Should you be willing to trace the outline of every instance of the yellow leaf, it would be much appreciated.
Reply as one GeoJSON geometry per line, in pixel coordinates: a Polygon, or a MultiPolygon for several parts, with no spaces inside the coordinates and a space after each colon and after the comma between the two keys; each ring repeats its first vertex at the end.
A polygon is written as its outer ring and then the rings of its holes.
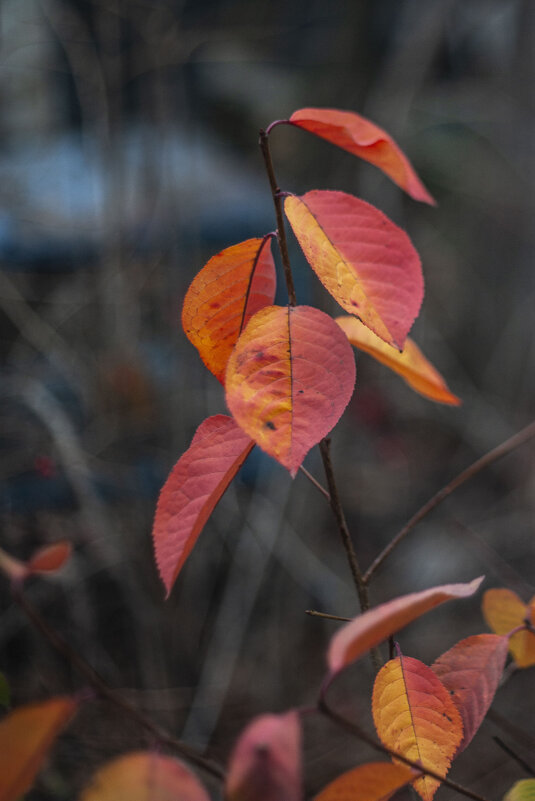
{"type": "MultiPolygon", "coordinates": [[[[482,601],[482,609],[485,619],[492,630],[497,634],[502,635],[507,634],[519,626],[528,618],[535,626],[535,596],[528,605],[524,604],[516,593],[508,589],[502,589],[492,589],[485,592],[482,601]]],[[[525,630],[515,633],[509,640],[509,649],[518,667],[523,668],[535,665],[535,634],[525,630]]]]}

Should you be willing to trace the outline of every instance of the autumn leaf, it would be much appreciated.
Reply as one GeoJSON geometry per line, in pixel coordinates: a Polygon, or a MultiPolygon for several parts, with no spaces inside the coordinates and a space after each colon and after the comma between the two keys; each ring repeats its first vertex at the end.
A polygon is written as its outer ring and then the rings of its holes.
{"type": "Polygon", "coordinates": [[[417,175],[409,160],[390,136],[382,129],[364,117],[353,112],[324,108],[304,108],[293,113],[288,122],[320,137],[341,148],[377,166],[401,188],[416,200],[435,205],[435,201],[428,192],[417,175]]]}
{"type": "Polygon", "coordinates": [[[402,353],[387,344],[354,316],[342,316],[335,319],[346,335],[351,345],[367,353],[400,375],[410,387],[420,394],[430,399],[444,404],[457,405],[461,403],[460,399],[450,392],[444,379],[427,359],[413,340],[407,337],[402,353]]]}
{"type": "Polygon", "coordinates": [[[213,510],[253,447],[253,442],[240,428],[233,419],[225,415],[218,415],[208,418],[199,426],[189,448],[176,463],[161,491],[156,510],[152,533],[157,565],[168,595],[183,565],[194,546],[201,531],[213,510]]]}
{"type": "Polygon", "coordinates": [[[16,801],[31,787],[48,754],[56,738],[72,717],[77,707],[77,701],[67,697],[56,697],[43,702],[18,707],[0,721],[0,753],[2,760],[0,775],[0,801],[16,801]]]}
{"type": "Polygon", "coordinates": [[[301,730],[298,713],[292,711],[282,715],[265,715],[256,719],[247,727],[238,740],[230,759],[226,785],[226,798],[230,801],[301,801],[302,792],[301,743],[301,730]]]}
{"type": "Polygon", "coordinates": [[[226,377],[226,394],[228,407],[240,426],[258,445],[295,475],[309,449],[327,435],[338,421],[352,394],[355,381],[354,357],[346,337],[330,317],[317,309],[306,306],[288,307],[271,306],[259,311],[249,322],[229,359],[226,377]]]}
{"type": "Polygon", "coordinates": [[[398,790],[409,782],[414,779],[415,772],[407,766],[382,762],[375,762],[359,766],[339,776],[328,785],[315,797],[315,801],[385,801],[398,790]]]}
{"type": "Polygon", "coordinates": [[[420,259],[408,236],[375,207],[351,195],[342,192],[313,190],[300,197],[294,196],[286,197],[284,206],[286,215],[309,263],[327,290],[346,311],[356,316],[379,337],[389,344],[402,349],[407,335],[420,309],[424,291],[420,259]]]}
{"type": "MultiPolygon", "coordinates": [[[[400,754],[445,777],[463,736],[462,719],[448,692],[433,671],[419,660],[408,657],[399,657],[386,663],[376,677],[372,699],[372,713],[378,735],[385,746],[400,754]]],[[[414,780],[412,784],[424,801],[431,801],[440,783],[437,779],[425,775],[414,780]]]]}
{"type": "Polygon", "coordinates": [[[441,585],[419,592],[399,597],[365,612],[346,624],[336,632],[330,643],[327,660],[332,676],[393,634],[431,609],[449,600],[469,597],[475,593],[483,580],[482,576],[469,583],[441,585]]]}
{"type": "Polygon", "coordinates": [[[507,637],[490,634],[480,634],[463,639],[439,657],[433,664],[431,668],[449,692],[462,718],[464,735],[458,749],[458,754],[466,748],[479,728],[492,702],[502,675],[508,651],[508,641],[507,637]]]}
{"type": "Polygon", "coordinates": [[[190,286],[184,300],[182,316],[183,329],[191,342],[197,349],[204,363],[213,374],[223,383],[228,359],[241,331],[252,315],[262,308],[273,303],[276,289],[276,277],[269,237],[251,239],[225,249],[213,257],[197,275],[190,286]]]}
{"type": "Polygon", "coordinates": [[[62,568],[70,558],[72,551],[72,545],[67,541],[61,541],[51,545],[45,546],[36,551],[27,562],[27,568],[30,573],[51,573],[56,572],[62,568]]]}
{"type": "Polygon", "coordinates": [[[513,785],[504,797],[502,801],[535,801],[535,779],[531,778],[518,781],[513,785]]]}
{"type": "Polygon", "coordinates": [[[80,796],[80,801],[210,801],[209,795],[195,775],[180,761],[171,757],[149,752],[140,751],[124,755],[104,765],[95,775],[90,784],[80,796]]]}
{"type": "MultiPolygon", "coordinates": [[[[495,633],[501,635],[507,634],[524,623],[524,619],[529,619],[535,626],[535,596],[528,605],[523,603],[516,593],[506,588],[487,590],[484,594],[482,602],[482,609],[486,622],[495,633]]],[[[535,634],[527,630],[518,632],[509,638],[509,649],[518,667],[525,668],[535,665],[535,634]]]]}

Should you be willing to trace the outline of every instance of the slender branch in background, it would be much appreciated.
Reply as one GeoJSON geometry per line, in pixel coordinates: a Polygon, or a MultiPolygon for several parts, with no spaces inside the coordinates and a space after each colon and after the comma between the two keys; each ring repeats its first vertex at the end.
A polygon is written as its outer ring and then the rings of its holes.
{"type": "Polygon", "coordinates": [[[440,490],[418,510],[372,563],[363,576],[363,580],[366,585],[373,575],[397,546],[414,527],[459,487],[497,460],[535,437],[535,421],[532,421],[529,425],[481,457],[460,473],[450,482],[440,490]]]}
{"type": "Polygon", "coordinates": [[[349,622],[352,618],[343,617],[314,610],[305,610],[308,615],[316,617],[320,617],[326,619],[344,622],[349,622]]]}
{"type": "Polygon", "coordinates": [[[365,743],[374,750],[392,757],[397,761],[401,762],[419,771],[424,774],[436,779],[449,788],[475,801],[488,801],[484,797],[463,786],[444,777],[438,773],[426,767],[424,767],[418,762],[413,761],[385,746],[357,725],[334,710],[327,704],[324,697],[321,697],[318,703],[318,710],[335,723],[365,743]]]}
{"type": "Polygon", "coordinates": [[[106,683],[104,679],[51,627],[25,596],[21,584],[13,583],[12,588],[12,597],[25,614],[32,624],[44,637],[55,650],[62,655],[96,692],[98,696],[108,701],[153,735],[157,742],[172,749],[206,772],[220,780],[225,779],[225,773],[222,767],[204,757],[191,747],[175,738],[148,718],[106,683]]]}
{"type": "Polygon", "coordinates": [[[512,749],[506,744],[497,736],[493,736],[493,739],[499,747],[521,766],[524,770],[532,776],[535,776],[535,770],[521,757],[512,749]]]}
{"type": "Polygon", "coordinates": [[[308,470],[301,465],[299,469],[327,500],[330,504],[330,496],[326,489],[320,484],[308,470]]]}
{"type": "Polygon", "coordinates": [[[289,304],[296,307],[297,301],[289,257],[286,237],[282,204],[282,198],[279,193],[280,191],[276,180],[266,131],[260,130],[259,143],[263,157],[269,181],[274,204],[277,223],[277,235],[285,277],[287,288],[289,304]]]}

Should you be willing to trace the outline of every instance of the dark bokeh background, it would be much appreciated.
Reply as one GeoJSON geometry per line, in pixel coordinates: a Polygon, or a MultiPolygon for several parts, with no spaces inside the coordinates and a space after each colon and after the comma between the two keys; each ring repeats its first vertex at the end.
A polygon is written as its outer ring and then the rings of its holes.
{"type": "MultiPolygon", "coordinates": [[[[190,282],[209,257],[222,248],[274,229],[274,215],[257,143],[258,129],[307,105],[357,110],[387,129],[404,148],[439,204],[436,210],[413,202],[372,167],[301,131],[280,127],[271,136],[276,170],[282,189],[299,192],[322,187],[350,191],[377,205],[408,231],[423,259],[427,296],[413,336],[464,401],[460,409],[440,407],[412,393],[400,379],[359,355],[357,392],[333,438],[335,465],[358,556],[365,567],[421,503],[466,465],[531,420],[535,413],[534,282],[535,4],[530,0],[285,0],[2,0],[0,7],[0,314],[2,452],[0,502],[3,548],[22,558],[39,545],[66,538],[75,545],[74,559],[57,579],[32,583],[29,594],[51,623],[116,687],[177,735],[224,760],[238,732],[254,714],[313,703],[324,670],[325,646],[337,624],[305,616],[308,607],[348,616],[357,609],[347,564],[326,502],[301,474],[295,480],[264,455],[255,452],[214,513],[167,602],[154,565],[149,534],[158,490],[204,416],[225,410],[224,395],[180,330],[181,301],[190,282]]],[[[486,586],[510,586],[528,600],[532,593],[535,471],[529,444],[481,474],[418,527],[383,567],[371,589],[373,603],[437,583],[463,581],[486,572],[486,586]]],[[[493,742],[496,733],[523,755],[535,752],[533,676],[515,674],[497,696],[495,715],[454,767],[453,777],[496,799],[523,773],[493,742]]],[[[71,799],[103,759],[148,742],[143,732],[97,702],[87,705],[65,736],[30,799],[71,799]]],[[[11,683],[15,704],[70,691],[81,684],[11,604],[4,581],[0,617],[0,667],[11,683]]],[[[403,651],[429,663],[461,637],[486,630],[477,598],[434,612],[399,636],[403,651]]],[[[340,769],[371,758],[368,749],[321,722],[309,720],[306,732],[307,793],[315,792],[340,769]]],[[[332,698],[369,727],[372,669],[366,660],[349,672],[332,698]]],[[[291,241],[299,300],[338,312],[291,241]]],[[[311,452],[305,465],[321,479],[320,458],[311,452]]]]}

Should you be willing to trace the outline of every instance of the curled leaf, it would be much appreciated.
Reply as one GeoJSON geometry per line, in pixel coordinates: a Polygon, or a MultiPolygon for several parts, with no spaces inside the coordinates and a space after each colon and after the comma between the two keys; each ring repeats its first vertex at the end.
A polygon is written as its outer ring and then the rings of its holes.
{"type": "MultiPolygon", "coordinates": [[[[433,671],[420,661],[409,657],[401,657],[389,661],[379,672],[375,681],[372,700],[372,711],[377,733],[384,745],[398,753],[445,777],[463,735],[462,721],[458,711],[448,692],[433,671]]],[[[414,780],[412,784],[424,801],[431,801],[440,783],[437,779],[425,775],[414,780]]]]}
{"type": "Polygon", "coordinates": [[[168,595],[183,565],[194,546],[201,531],[213,510],[253,447],[253,443],[232,418],[225,415],[216,415],[205,420],[198,428],[189,448],[176,463],[161,491],[156,510],[152,533],[157,565],[168,595]]]}
{"type": "Polygon", "coordinates": [[[351,345],[365,352],[400,375],[410,387],[423,396],[440,403],[458,405],[462,402],[458,397],[451,393],[444,379],[427,359],[413,340],[407,337],[404,347],[401,352],[387,344],[354,316],[341,316],[335,320],[345,333],[351,345]]]}
{"type": "Polygon", "coordinates": [[[346,311],[356,316],[379,337],[389,344],[401,349],[421,306],[424,290],[420,259],[407,234],[373,206],[351,195],[342,192],[313,190],[300,197],[294,196],[286,197],[284,206],[286,215],[309,263],[327,290],[346,311]]]}
{"type": "Polygon", "coordinates": [[[328,652],[328,663],[330,671],[333,675],[390,636],[431,609],[449,600],[469,597],[475,593],[483,580],[483,576],[468,583],[441,585],[423,591],[402,596],[365,612],[346,624],[336,632],[331,641],[328,652]]]}
{"type": "Polygon", "coordinates": [[[315,797],[314,801],[385,801],[402,787],[414,779],[415,772],[406,765],[381,762],[375,762],[359,766],[339,776],[328,785],[315,797]]]}
{"type": "Polygon", "coordinates": [[[241,331],[252,315],[262,308],[273,303],[276,287],[276,276],[269,238],[253,238],[225,249],[210,259],[203,269],[197,274],[189,288],[183,304],[182,323],[185,333],[196,348],[208,369],[223,383],[228,359],[241,331]]]}
{"type": "Polygon", "coordinates": [[[90,784],[81,795],[80,801],[210,801],[208,794],[193,772],[181,762],[174,758],[150,752],[134,752],[122,756],[104,765],[95,775],[90,784]]]}
{"type": "Polygon", "coordinates": [[[260,311],[251,319],[238,341],[228,363],[226,378],[226,396],[229,409],[240,426],[258,445],[295,475],[307,452],[327,434],[338,421],[352,394],[355,381],[355,366],[352,351],[343,333],[330,317],[317,309],[306,306],[288,307],[271,306],[260,311]]]}
{"type": "MultiPolygon", "coordinates": [[[[535,626],[535,596],[527,606],[516,593],[508,589],[488,589],[484,594],[482,602],[482,610],[486,621],[492,630],[500,635],[508,634],[514,629],[522,625],[527,618],[535,626]]],[[[509,638],[509,649],[518,667],[525,668],[535,665],[535,634],[527,630],[518,632],[509,638]]]]}
{"type": "Polygon", "coordinates": [[[435,201],[428,192],[417,175],[409,160],[390,136],[382,129],[364,117],[353,112],[324,108],[304,108],[293,113],[289,122],[320,137],[341,148],[377,166],[397,184],[416,200],[435,205],[435,201]]]}
{"type": "Polygon", "coordinates": [[[433,664],[431,668],[449,692],[462,718],[464,734],[458,749],[458,754],[466,748],[479,728],[492,702],[502,675],[508,651],[508,641],[507,637],[490,634],[480,634],[463,639],[439,657],[433,664]]]}
{"type": "Polygon", "coordinates": [[[48,754],[56,738],[72,717],[78,704],[74,699],[66,697],[56,697],[43,702],[26,705],[15,709],[0,721],[0,752],[2,763],[0,774],[0,801],[16,801],[31,787],[48,754]]]}
{"type": "Polygon", "coordinates": [[[298,713],[292,711],[283,715],[264,715],[254,720],[243,732],[235,747],[230,760],[226,786],[226,798],[230,801],[301,801],[302,791],[301,746],[301,731],[298,713]]]}

